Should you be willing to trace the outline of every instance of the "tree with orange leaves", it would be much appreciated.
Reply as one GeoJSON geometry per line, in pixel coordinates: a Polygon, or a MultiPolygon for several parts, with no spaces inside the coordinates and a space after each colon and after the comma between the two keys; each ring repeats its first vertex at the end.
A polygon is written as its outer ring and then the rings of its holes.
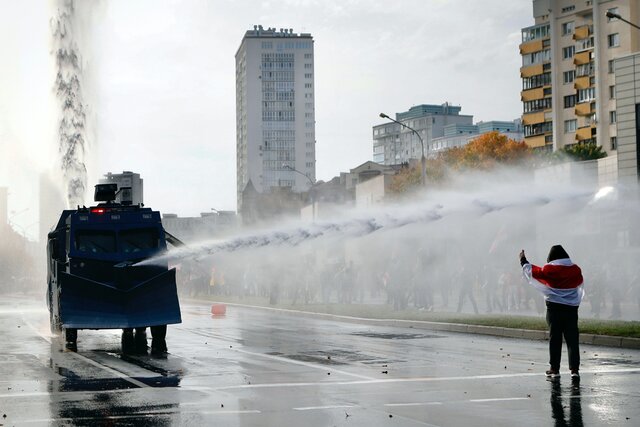
{"type": "Polygon", "coordinates": [[[444,159],[446,164],[455,169],[475,169],[488,170],[500,165],[515,165],[520,164],[529,159],[531,155],[531,149],[523,142],[517,142],[496,131],[492,131],[481,135],[462,147],[456,147],[446,151],[441,155],[444,159]]]}
{"type": "MultiPolygon", "coordinates": [[[[524,163],[531,158],[532,151],[525,143],[516,141],[496,131],[481,134],[465,146],[451,148],[441,153],[434,159],[429,159],[427,166],[427,178],[431,181],[441,181],[445,176],[445,169],[450,168],[455,170],[472,169],[489,170],[499,165],[516,165],[524,163]]],[[[420,171],[418,166],[404,168],[393,178],[390,189],[396,193],[404,193],[419,186],[420,171]]]]}

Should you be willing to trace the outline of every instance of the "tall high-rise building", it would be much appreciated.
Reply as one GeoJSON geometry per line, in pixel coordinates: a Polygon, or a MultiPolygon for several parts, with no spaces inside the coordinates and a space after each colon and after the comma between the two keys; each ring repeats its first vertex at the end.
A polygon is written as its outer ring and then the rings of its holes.
{"type": "Polygon", "coordinates": [[[640,49],[640,36],[638,30],[621,21],[606,17],[607,11],[611,11],[633,22],[638,22],[640,17],[640,0],[533,0],[533,13],[536,24],[522,29],[522,43],[519,48],[522,58],[522,67],[520,71],[522,82],[523,121],[525,141],[531,147],[554,150],[578,143],[593,142],[601,146],[607,153],[615,153],[617,149],[617,131],[616,84],[614,72],[614,60],[640,49]]]}
{"type": "Polygon", "coordinates": [[[290,29],[265,28],[254,25],[254,29],[246,32],[235,56],[236,64],[236,121],[237,149],[237,195],[238,211],[242,212],[242,195],[245,189],[263,194],[280,193],[289,189],[294,193],[307,191],[315,181],[315,153],[314,44],[311,34],[305,33],[296,34],[290,29]]]}

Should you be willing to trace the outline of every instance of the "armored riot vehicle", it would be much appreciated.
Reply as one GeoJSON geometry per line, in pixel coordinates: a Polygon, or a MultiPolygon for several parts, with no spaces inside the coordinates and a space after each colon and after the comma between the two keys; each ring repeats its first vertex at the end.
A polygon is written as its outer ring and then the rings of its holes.
{"type": "Polygon", "coordinates": [[[127,188],[118,189],[116,184],[96,184],[94,200],[99,203],[95,206],[63,211],[54,230],[48,234],[47,256],[48,260],[48,282],[47,301],[52,332],[63,334],[68,348],[76,348],[78,329],[123,329],[122,348],[147,348],[146,328],[150,327],[152,338],[151,352],[159,353],[167,350],[165,338],[167,325],[181,323],[181,317],[174,269],[169,269],[166,261],[135,265],[167,251],[167,240],[177,246],[181,243],[163,229],[159,212],[138,204],[134,205],[119,193],[120,202],[116,202],[116,193],[131,191],[127,188]]]}

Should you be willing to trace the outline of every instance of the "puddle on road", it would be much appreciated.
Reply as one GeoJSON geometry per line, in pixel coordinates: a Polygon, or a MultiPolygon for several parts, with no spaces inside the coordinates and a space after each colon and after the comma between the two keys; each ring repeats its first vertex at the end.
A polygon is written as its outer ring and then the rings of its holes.
{"type": "Polygon", "coordinates": [[[272,352],[266,354],[283,357],[294,360],[319,364],[324,365],[346,365],[350,363],[361,363],[369,365],[378,364],[386,364],[398,362],[402,362],[402,360],[396,360],[382,359],[378,356],[365,354],[359,352],[336,349],[334,350],[321,350],[296,354],[285,354],[278,352],[272,352]]]}
{"type": "Polygon", "coordinates": [[[595,365],[610,366],[626,366],[635,367],[640,366],[640,360],[635,360],[630,358],[618,357],[612,357],[608,358],[604,357],[592,357],[587,360],[595,365]]]}
{"type": "Polygon", "coordinates": [[[366,337],[370,338],[391,339],[403,340],[412,339],[438,338],[445,338],[441,335],[431,334],[412,334],[408,333],[404,334],[384,333],[376,332],[355,332],[350,334],[351,335],[366,337]]]}

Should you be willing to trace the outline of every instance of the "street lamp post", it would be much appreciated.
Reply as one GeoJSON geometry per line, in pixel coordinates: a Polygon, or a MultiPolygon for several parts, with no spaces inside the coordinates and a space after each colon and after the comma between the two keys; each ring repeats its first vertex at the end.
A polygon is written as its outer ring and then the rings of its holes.
{"type": "Polygon", "coordinates": [[[426,165],[425,148],[423,139],[417,131],[411,127],[394,119],[390,117],[384,113],[380,113],[379,117],[387,119],[395,123],[399,124],[399,125],[408,129],[414,133],[418,138],[421,144],[421,151],[422,149],[421,158],[421,184],[426,187],[426,165]]]}
{"type": "Polygon", "coordinates": [[[618,14],[610,11],[607,11],[606,13],[606,17],[611,19],[615,19],[614,18],[622,21],[638,29],[640,29],[640,26],[637,25],[623,18],[618,14]]]}
{"type": "Polygon", "coordinates": [[[285,169],[295,172],[304,176],[310,182],[309,195],[311,199],[312,211],[312,218],[314,222],[316,218],[315,198],[314,189],[313,187],[317,184],[311,179],[311,178],[302,172],[292,167],[285,163],[281,166],[285,169]]]}

